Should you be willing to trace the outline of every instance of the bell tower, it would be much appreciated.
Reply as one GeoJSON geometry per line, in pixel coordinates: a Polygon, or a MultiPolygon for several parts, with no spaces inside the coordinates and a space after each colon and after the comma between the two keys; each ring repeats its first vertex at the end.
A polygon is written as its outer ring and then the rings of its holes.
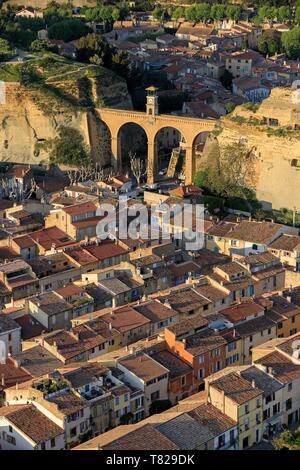
{"type": "Polygon", "coordinates": [[[153,86],[149,86],[151,87],[146,88],[147,94],[146,111],[147,115],[152,116],[158,115],[158,101],[157,88],[153,86]]]}

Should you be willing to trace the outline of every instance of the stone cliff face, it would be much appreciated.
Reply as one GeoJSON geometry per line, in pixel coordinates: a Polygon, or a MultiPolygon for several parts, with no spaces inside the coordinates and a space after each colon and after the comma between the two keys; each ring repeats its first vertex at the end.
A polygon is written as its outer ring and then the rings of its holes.
{"type": "Polygon", "coordinates": [[[260,106],[246,105],[237,107],[233,113],[221,119],[217,127],[214,137],[210,137],[206,144],[203,159],[209,159],[213,155],[218,155],[218,151],[228,145],[242,140],[249,148],[253,148],[256,155],[256,181],[255,188],[257,197],[266,209],[280,209],[285,208],[300,211],[300,123],[299,119],[300,113],[300,104],[295,102],[293,95],[293,89],[281,88],[275,88],[269,97],[260,106]]]}
{"type": "Polygon", "coordinates": [[[268,136],[267,132],[262,132],[255,127],[247,124],[239,124],[228,120],[224,120],[223,125],[223,131],[217,138],[219,145],[223,146],[229,143],[238,141],[242,138],[247,144],[249,148],[254,147],[257,156],[256,169],[256,195],[266,209],[279,209],[284,208],[300,210],[300,167],[297,167],[296,162],[300,161],[300,140],[296,138],[278,137],[270,135],[268,136]]]}
{"type": "Polygon", "coordinates": [[[53,82],[43,90],[25,87],[16,82],[5,82],[6,93],[4,102],[0,106],[0,160],[15,163],[40,164],[49,162],[49,156],[43,145],[47,140],[55,137],[60,125],[69,126],[80,130],[86,143],[90,147],[92,159],[103,165],[110,163],[110,153],[109,136],[104,124],[94,118],[93,109],[105,106],[131,109],[132,105],[125,82],[116,78],[106,86],[102,79],[92,78],[86,79],[89,84],[84,86],[80,81],[65,80],[60,82],[53,82]],[[88,106],[81,106],[84,99],[86,104],[88,99],[88,106]]]}

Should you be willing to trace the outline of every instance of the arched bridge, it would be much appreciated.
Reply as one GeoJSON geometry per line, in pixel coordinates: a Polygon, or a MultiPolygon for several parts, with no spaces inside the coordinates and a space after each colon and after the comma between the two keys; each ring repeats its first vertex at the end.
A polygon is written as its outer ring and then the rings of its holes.
{"type": "Polygon", "coordinates": [[[121,169],[121,145],[120,132],[123,126],[130,123],[136,124],[143,128],[146,134],[148,143],[147,178],[150,183],[154,182],[157,174],[157,147],[156,136],[161,129],[168,127],[172,127],[179,131],[185,144],[186,157],[185,158],[185,180],[187,185],[192,182],[195,170],[195,142],[197,137],[203,132],[210,132],[215,128],[216,121],[212,119],[201,119],[181,116],[157,114],[156,109],[147,104],[147,113],[107,108],[98,109],[99,116],[109,129],[111,134],[111,146],[113,158],[113,166],[117,169],[121,169]]]}

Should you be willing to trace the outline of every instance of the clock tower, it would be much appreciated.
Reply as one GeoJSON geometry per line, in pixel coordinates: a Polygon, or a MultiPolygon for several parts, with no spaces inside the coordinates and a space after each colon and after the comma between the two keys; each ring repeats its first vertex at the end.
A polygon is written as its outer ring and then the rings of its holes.
{"type": "Polygon", "coordinates": [[[147,115],[152,116],[158,115],[158,103],[157,88],[153,86],[151,86],[146,89],[147,93],[146,111],[147,115]]]}

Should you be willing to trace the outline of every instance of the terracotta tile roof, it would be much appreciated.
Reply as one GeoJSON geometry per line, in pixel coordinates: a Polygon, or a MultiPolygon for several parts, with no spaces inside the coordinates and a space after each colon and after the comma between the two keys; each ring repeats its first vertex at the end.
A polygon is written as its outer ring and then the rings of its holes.
{"type": "Polygon", "coordinates": [[[203,403],[198,407],[187,413],[190,416],[204,426],[207,426],[211,434],[215,437],[217,437],[231,429],[237,425],[237,422],[228,416],[224,413],[223,413],[210,403],[203,403]]]}
{"type": "Polygon", "coordinates": [[[152,300],[150,301],[134,305],[134,309],[141,313],[141,314],[147,318],[153,323],[163,321],[171,317],[177,316],[177,312],[173,309],[168,307],[157,300],[152,300]]]}
{"type": "Polygon", "coordinates": [[[92,226],[96,226],[101,220],[105,218],[105,216],[96,216],[84,220],[73,222],[72,223],[73,226],[78,229],[84,228],[92,226]]]}
{"type": "Polygon", "coordinates": [[[210,329],[200,332],[186,338],[185,341],[185,348],[191,355],[196,356],[215,349],[226,345],[227,343],[226,339],[221,335],[217,334],[210,329]]]}
{"type": "Polygon", "coordinates": [[[114,310],[110,313],[102,316],[100,318],[109,325],[110,323],[113,328],[123,334],[127,332],[141,327],[145,325],[150,324],[150,320],[140,313],[133,308],[128,305],[114,310]]]}
{"type": "Polygon", "coordinates": [[[257,315],[261,314],[264,310],[262,306],[258,304],[253,301],[246,301],[239,304],[235,305],[231,307],[220,310],[220,313],[224,316],[231,322],[233,323],[245,320],[247,317],[252,316],[256,317],[257,315]]]}
{"type": "Polygon", "coordinates": [[[13,238],[13,242],[17,244],[21,249],[33,247],[36,245],[33,239],[28,235],[24,235],[16,237],[13,238]]]}
{"type": "Polygon", "coordinates": [[[184,361],[167,350],[163,350],[152,354],[152,358],[161,364],[170,371],[170,379],[175,378],[193,372],[193,368],[184,362],[184,361]]]}
{"type": "Polygon", "coordinates": [[[46,331],[45,327],[29,314],[26,314],[22,316],[15,319],[16,323],[20,326],[21,326],[21,334],[22,340],[26,340],[39,336],[44,332],[46,331]]]}
{"type": "Polygon", "coordinates": [[[300,251],[300,236],[296,236],[285,234],[283,234],[269,245],[269,249],[283,250],[286,251],[291,252],[297,249],[300,251]]]}
{"type": "Polygon", "coordinates": [[[25,350],[21,353],[12,357],[15,364],[19,364],[27,373],[34,377],[40,377],[41,375],[45,375],[51,372],[62,365],[62,362],[53,355],[42,346],[39,345],[32,348],[25,350]]]}
{"type": "Polygon", "coordinates": [[[278,351],[275,350],[269,354],[255,361],[255,364],[259,364],[268,368],[269,373],[277,380],[284,384],[291,382],[294,380],[299,379],[300,375],[300,365],[293,363],[291,359],[286,356],[278,351]]]}
{"type": "Polygon", "coordinates": [[[52,292],[47,292],[30,298],[30,302],[39,307],[46,315],[51,316],[59,314],[67,311],[72,309],[72,305],[59,297],[54,291],[50,291],[52,292]]]}
{"type": "Polygon", "coordinates": [[[145,425],[107,444],[102,447],[103,450],[128,450],[132,451],[137,450],[176,450],[180,448],[174,443],[166,437],[158,430],[149,424],[145,425]]]}
{"type": "Polygon", "coordinates": [[[167,329],[176,335],[176,337],[186,334],[195,332],[208,326],[209,322],[206,318],[201,315],[203,314],[197,314],[192,317],[185,320],[183,320],[176,324],[172,326],[168,326],[167,329]]]}
{"type": "Polygon", "coordinates": [[[279,224],[268,222],[242,221],[228,234],[228,238],[236,240],[240,240],[245,241],[262,244],[267,244],[271,242],[272,238],[274,238],[284,226],[279,224]]]}
{"type": "Polygon", "coordinates": [[[86,247],[85,246],[85,250],[95,257],[100,261],[101,261],[108,258],[116,257],[121,255],[125,255],[128,251],[116,244],[112,241],[108,240],[104,240],[98,245],[90,245],[86,247]]]}
{"type": "Polygon", "coordinates": [[[7,414],[6,413],[6,418],[14,425],[19,429],[37,444],[39,444],[49,440],[64,433],[64,430],[61,428],[37,409],[34,405],[26,405],[7,414]]]}
{"type": "Polygon", "coordinates": [[[61,393],[55,396],[48,396],[47,399],[49,402],[54,403],[58,406],[58,408],[63,414],[67,416],[76,412],[88,406],[86,400],[76,395],[71,391],[62,391],[61,393]]]}
{"type": "Polygon", "coordinates": [[[82,247],[77,246],[79,247],[66,248],[65,251],[66,255],[70,256],[73,260],[79,264],[79,265],[84,266],[98,261],[98,259],[82,247]]]}
{"type": "Polygon", "coordinates": [[[140,354],[138,355],[130,356],[126,358],[119,361],[119,364],[126,368],[138,377],[145,382],[147,382],[153,379],[161,376],[168,373],[168,369],[163,366],[154,360],[149,356],[145,354],[140,354]]]}
{"type": "Polygon", "coordinates": [[[85,203],[74,204],[76,205],[66,207],[62,209],[65,212],[69,215],[73,216],[74,215],[78,215],[83,214],[89,212],[96,212],[96,207],[93,203],[89,202],[83,202],[85,203]]]}
{"type": "Polygon", "coordinates": [[[264,330],[274,328],[274,322],[269,319],[264,315],[265,316],[258,317],[235,326],[235,328],[238,333],[241,337],[243,337],[257,333],[258,333],[264,330]]]}
{"type": "Polygon", "coordinates": [[[230,399],[239,405],[240,405],[248,401],[261,395],[263,391],[256,387],[252,387],[252,382],[250,382],[237,373],[233,372],[233,373],[226,374],[214,381],[210,382],[210,386],[220,391],[224,391],[226,397],[230,399]]]}
{"type": "Polygon", "coordinates": [[[4,387],[13,387],[16,383],[20,384],[29,380],[32,376],[29,374],[21,367],[16,366],[12,359],[8,358],[5,364],[0,364],[0,390],[1,388],[1,384],[2,378],[4,381],[4,387]]]}
{"type": "Polygon", "coordinates": [[[42,246],[46,250],[50,250],[53,244],[57,247],[62,247],[75,242],[67,234],[56,227],[50,227],[34,232],[29,235],[32,239],[34,241],[38,244],[42,246]]]}

